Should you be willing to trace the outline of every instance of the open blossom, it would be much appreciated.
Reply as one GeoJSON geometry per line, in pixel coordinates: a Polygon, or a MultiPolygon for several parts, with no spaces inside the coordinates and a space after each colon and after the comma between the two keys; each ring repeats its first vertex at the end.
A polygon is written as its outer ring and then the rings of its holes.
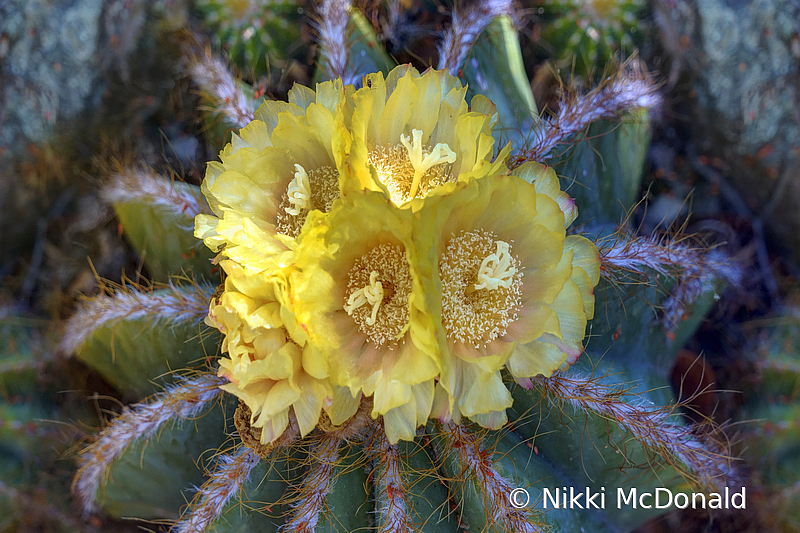
{"type": "Polygon", "coordinates": [[[411,440],[430,417],[458,421],[464,416],[490,429],[502,426],[512,399],[500,375],[504,368],[517,380],[551,374],[572,364],[582,351],[586,325],[594,310],[593,288],[599,280],[599,255],[595,246],[583,237],[565,235],[578,213],[573,200],[561,190],[553,170],[533,162],[520,166],[509,176],[503,150],[496,158],[491,129],[496,118],[493,104],[477,95],[468,109],[460,80],[437,70],[421,73],[405,65],[387,74],[368,74],[361,89],[332,82],[318,84],[316,92],[295,86],[287,103],[268,102],[221,154],[222,163],[210,163],[203,189],[215,214],[197,216],[196,234],[220,255],[227,276],[223,293],[211,306],[208,322],[225,333],[219,373],[231,382],[224,386],[250,407],[253,426],[263,428],[262,441],[272,442],[287,426],[291,409],[303,434],[317,426],[323,408],[334,425],[344,422],[365,398],[371,400],[371,417],[382,417],[388,441],[411,440]]]}
{"type": "Polygon", "coordinates": [[[212,299],[206,323],[220,330],[224,335],[222,350],[228,354],[219,360],[219,375],[230,382],[220,387],[236,396],[247,405],[251,413],[250,426],[262,429],[261,443],[270,443],[282,434],[289,422],[289,414],[292,409],[302,436],[316,428],[323,405],[335,420],[345,420],[355,412],[358,404],[341,395],[335,395],[327,377],[327,365],[313,351],[295,342],[284,327],[287,310],[281,303],[286,284],[279,277],[247,274],[233,262],[226,260],[222,264],[227,274],[224,290],[218,299],[212,299]]]}
{"type": "Polygon", "coordinates": [[[429,70],[422,74],[409,65],[394,68],[386,77],[381,73],[370,74],[364,77],[364,86],[347,99],[346,112],[341,115],[341,131],[335,147],[349,178],[343,182],[344,192],[365,189],[380,191],[399,206],[411,206],[416,209],[419,203],[412,200],[423,198],[444,185],[488,175],[507,172],[503,161],[510,147],[494,157],[495,142],[490,131],[497,119],[495,106],[481,94],[474,97],[469,108],[465,99],[466,89],[459,79],[443,71],[429,70]]]}
{"type": "Polygon", "coordinates": [[[383,416],[389,440],[413,439],[417,427],[428,419],[433,399],[434,379],[440,372],[433,322],[423,305],[424,294],[419,280],[413,277],[410,262],[416,261],[410,238],[411,212],[398,208],[382,195],[373,191],[362,191],[354,196],[352,205],[341,204],[325,217],[316,217],[311,228],[300,237],[296,262],[297,271],[290,280],[292,305],[295,310],[298,327],[307,333],[309,342],[320,350],[330,366],[331,380],[338,385],[348,387],[353,395],[373,396],[373,417],[383,416]]]}
{"type": "Polygon", "coordinates": [[[415,220],[414,237],[417,249],[427,249],[435,261],[417,262],[420,269],[436,264],[435,270],[419,276],[432,284],[425,287],[426,307],[438,320],[442,373],[437,384],[434,415],[444,420],[459,420],[462,414],[487,427],[497,428],[506,422],[505,409],[511,406],[511,395],[501,380],[500,370],[505,367],[515,378],[552,375],[556,370],[567,367],[580,356],[587,320],[593,315],[594,301],[593,288],[599,278],[599,255],[594,244],[581,236],[566,236],[565,227],[574,217],[574,210],[565,214],[557,200],[563,200],[554,171],[537,164],[528,164],[519,171],[530,183],[517,176],[498,176],[466,183],[424,206],[415,220]]]}
{"type": "Polygon", "coordinates": [[[315,210],[327,212],[339,195],[339,174],[333,155],[332,142],[336,129],[335,114],[345,96],[345,87],[338,81],[318,84],[316,92],[297,84],[289,93],[288,102],[266,101],[255,114],[255,120],[237,133],[220,154],[220,162],[209,162],[202,189],[214,214],[197,216],[195,226],[195,236],[202,239],[209,248],[237,262],[250,272],[259,271],[284,261],[302,227],[309,212],[315,210]]]}

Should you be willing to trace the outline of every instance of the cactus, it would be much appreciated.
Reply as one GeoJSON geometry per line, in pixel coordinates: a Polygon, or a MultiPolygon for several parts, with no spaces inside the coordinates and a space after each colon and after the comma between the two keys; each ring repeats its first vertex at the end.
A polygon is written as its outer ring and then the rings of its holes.
{"type": "Polygon", "coordinates": [[[546,0],[526,3],[536,9],[541,21],[541,43],[559,67],[564,68],[584,77],[593,75],[602,74],[607,64],[617,57],[628,55],[641,45],[645,24],[643,16],[645,9],[645,3],[638,0],[546,0]]]}
{"type": "Polygon", "coordinates": [[[648,129],[646,109],[658,101],[651,81],[640,72],[625,68],[589,94],[567,96],[554,117],[539,116],[522,63],[510,3],[485,2],[454,13],[441,41],[439,67],[421,73],[409,65],[393,66],[363,15],[341,0],[324,1],[319,13],[320,80],[315,89],[295,85],[285,101],[266,101],[256,110],[229,74],[203,71],[210,58],[194,57],[193,72],[237,132],[208,167],[202,188],[177,184],[134,168],[113,177],[105,192],[154,281],[171,283],[146,289],[124,287],[88,301],[68,323],[62,345],[132,398],[146,399],[128,407],[81,452],[73,488],[85,511],[119,516],[175,520],[172,531],[518,531],[631,530],[662,509],[554,509],[549,495],[564,487],[616,495],[616,489],[721,490],[737,483],[719,428],[694,426],[683,420],[668,386],[669,362],[703,317],[724,282],[736,282],[738,273],[724,258],[682,239],[637,235],[620,221],[637,200],[648,129]],[[193,234],[215,254],[213,270],[187,239],[193,234]],[[601,119],[623,122],[621,127],[600,137],[583,138],[586,128],[610,129],[601,119]],[[584,186],[570,195],[563,191],[574,181],[584,186]]]}
{"type": "Polygon", "coordinates": [[[800,323],[797,306],[789,305],[772,316],[749,326],[761,330],[761,334],[754,335],[755,377],[744,390],[745,403],[738,417],[742,424],[740,447],[748,450],[747,456],[754,471],[753,482],[761,492],[766,505],[761,517],[767,527],[783,531],[800,531],[800,516],[797,511],[800,500],[797,483],[797,450],[800,445],[798,430],[800,390],[800,323]]]}
{"type": "Polygon", "coordinates": [[[48,337],[43,322],[9,314],[0,318],[0,336],[5,344],[0,354],[0,481],[0,532],[33,531],[53,532],[82,531],[87,530],[69,511],[66,495],[69,484],[68,472],[57,461],[75,441],[77,433],[69,424],[85,418],[75,406],[61,402],[57,392],[67,387],[64,381],[56,377],[57,365],[49,348],[48,337]]]}
{"type": "Polygon", "coordinates": [[[236,63],[248,68],[256,78],[271,74],[273,79],[278,80],[282,72],[287,70],[291,61],[301,58],[302,45],[300,28],[303,18],[303,9],[300,1],[274,1],[264,2],[249,0],[201,0],[195,3],[195,7],[202,20],[212,33],[212,45],[228,52],[236,63]]]}

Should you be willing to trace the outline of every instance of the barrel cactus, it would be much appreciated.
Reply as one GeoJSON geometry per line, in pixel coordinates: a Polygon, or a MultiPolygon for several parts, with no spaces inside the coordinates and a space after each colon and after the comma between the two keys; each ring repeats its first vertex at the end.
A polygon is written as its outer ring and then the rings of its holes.
{"type": "Polygon", "coordinates": [[[659,100],[647,76],[626,67],[589,94],[567,98],[553,117],[538,114],[524,71],[508,2],[483,2],[454,13],[441,41],[438,68],[422,72],[409,65],[394,66],[362,14],[341,0],[328,0],[319,9],[320,81],[314,89],[296,84],[285,101],[265,101],[255,110],[241,85],[208,58],[194,57],[193,73],[237,131],[208,168],[201,188],[172,182],[139,167],[114,175],[105,191],[133,245],[140,250],[154,285],[89,299],[67,325],[62,347],[102,374],[130,401],[149,397],[124,409],[81,453],[73,489],[87,512],[173,521],[172,531],[556,531],[632,529],[662,510],[613,505],[618,490],[723,491],[737,480],[718,428],[693,426],[682,420],[667,383],[670,360],[698,324],[725,281],[736,281],[737,272],[722,258],[684,240],[639,235],[620,221],[637,199],[648,132],[647,110],[659,100]],[[570,490],[609,494],[604,511],[583,502],[566,509],[559,495],[570,490]]]}

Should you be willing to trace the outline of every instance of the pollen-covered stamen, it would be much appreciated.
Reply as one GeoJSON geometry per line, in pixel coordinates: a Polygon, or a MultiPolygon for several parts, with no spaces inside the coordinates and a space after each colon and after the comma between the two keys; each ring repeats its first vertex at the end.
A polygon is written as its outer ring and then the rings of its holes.
{"type": "Polygon", "coordinates": [[[512,244],[498,239],[495,234],[480,229],[472,232],[462,231],[450,239],[439,261],[439,272],[442,285],[442,322],[448,338],[480,348],[497,338],[505,335],[507,326],[517,319],[517,311],[521,304],[522,271],[519,259],[512,254],[512,244]]]}
{"type": "Polygon", "coordinates": [[[276,224],[277,232],[292,237],[298,237],[309,211],[316,209],[325,212],[329,212],[333,203],[339,196],[339,174],[335,167],[326,166],[306,171],[300,164],[294,165],[296,171],[283,196],[278,210],[276,224]]]}
{"type": "Polygon", "coordinates": [[[286,207],[286,212],[296,216],[310,208],[311,193],[308,175],[304,168],[298,164],[294,164],[295,170],[294,178],[290,183],[287,192],[288,200],[292,207],[286,207]]]}
{"type": "MultiPolygon", "coordinates": [[[[424,197],[434,188],[455,179],[451,172],[452,165],[445,163],[434,165],[425,172],[420,179],[415,196],[409,194],[415,175],[415,169],[409,157],[408,150],[400,143],[392,147],[376,146],[368,152],[368,160],[375,170],[378,178],[387,188],[395,205],[400,205],[415,197],[424,197]]],[[[431,149],[423,147],[423,154],[429,154],[431,149]]]]}
{"type": "Polygon", "coordinates": [[[478,283],[473,287],[477,290],[484,289],[496,290],[498,287],[509,288],[513,282],[513,277],[517,270],[512,263],[512,258],[509,252],[509,244],[503,241],[496,241],[497,249],[496,253],[489,254],[481,263],[478,274],[478,283]]]}
{"type": "Polygon", "coordinates": [[[368,285],[352,293],[344,307],[347,312],[352,316],[354,310],[360,307],[366,303],[372,306],[371,316],[365,320],[368,325],[374,325],[376,320],[377,311],[384,298],[384,291],[381,283],[378,279],[378,272],[372,271],[370,274],[370,280],[368,285]]]}
{"type": "Polygon", "coordinates": [[[381,244],[357,259],[349,272],[348,287],[345,293],[344,309],[353,319],[370,341],[379,346],[387,345],[390,349],[397,343],[409,321],[408,301],[412,288],[410,269],[401,245],[381,244]]]}
{"type": "Polygon", "coordinates": [[[414,175],[408,196],[412,198],[415,197],[422,177],[430,168],[436,165],[444,163],[454,163],[456,159],[456,154],[444,143],[439,143],[426,155],[423,150],[422,137],[423,131],[415,129],[412,132],[412,141],[410,142],[407,136],[401,134],[400,139],[402,145],[406,148],[409,158],[414,169],[414,175]]]}

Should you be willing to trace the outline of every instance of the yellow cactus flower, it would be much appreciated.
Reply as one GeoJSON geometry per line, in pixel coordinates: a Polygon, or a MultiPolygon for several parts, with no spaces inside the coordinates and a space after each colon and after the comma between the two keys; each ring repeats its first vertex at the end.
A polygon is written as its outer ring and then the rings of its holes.
{"type": "Polygon", "coordinates": [[[587,320],[593,316],[594,302],[593,288],[599,280],[599,253],[591,242],[580,236],[565,236],[565,217],[574,218],[574,209],[568,209],[566,215],[559,203],[569,206],[561,192],[554,171],[533,163],[521,170],[533,182],[532,186],[516,176],[498,176],[462,184],[423,206],[414,219],[413,239],[417,250],[429,250],[434,260],[415,264],[420,269],[436,265],[432,272],[419,272],[419,278],[429,282],[424,291],[427,309],[439,320],[442,371],[437,387],[433,414],[445,420],[458,420],[464,415],[487,427],[497,428],[506,422],[505,409],[511,405],[511,397],[500,376],[503,366],[516,378],[523,379],[538,375],[548,376],[574,362],[582,351],[587,320]]]}
{"type": "Polygon", "coordinates": [[[299,240],[295,264],[297,268],[290,279],[291,306],[295,311],[297,336],[307,335],[309,345],[319,348],[330,368],[331,382],[348,387],[353,395],[373,396],[373,417],[383,416],[388,438],[392,441],[413,439],[416,429],[428,419],[433,398],[434,378],[440,373],[433,321],[422,304],[421,282],[413,276],[410,264],[416,260],[409,236],[412,225],[410,211],[399,209],[381,194],[373,191],[361,191],[352,195],[350,203],[341,203],[326,215],[312,214],[299,240]]]}
{"type": "Polygon", "coordinates": [[[599,278],[599,253],[587,239],[565,234],[577,214],[573,200],[561,190],[554,172],[538,164],[523,164],[509,177],[502,153],[493,161],[495,109],[487,99],[476,95],[469,112],[460,81],[444,72],[430,70],[422,74],[405,65],[388,73],[366,75],[362,89],[331,82],[317,85],[317,92],[295,86],[288,105],[269,101],[221,154],[222,163],[211,163],[202,188],[215,214],[197,216],[196,234],[221,255],[228,276],[222,296],[212,305],[208,322],[226,334],[219,374],[231,380],[225,387],[250,406],[253,426],[265,428],[262,438],[270,442],[283,432],[292,408],[303,434],[313,429],[323,407],[334,425],[344,422],[364,397],[371,397],[372,417],[382,417],[389,441],[411,440],[432,414],[448,421],[466,416],[488,428],[503,425],[512,399],[499,373],[505,367],[518,381],[566,367],[582,353],[586,321],[593,314],[593,288],[599,278]]]}
{"type": "Polygon", "coordinates": [[[337,156],[351,179],[343,183],[343,194],[362,188],[381,191],[398,206],[417,205],[410,200],[425,197],[440,186],[477,177],[505,172],[504,160],[508,151],[503,151],[493,162],[494,142],[490,131],[497,118],[495,106],[483,96],[474,97],[471,112],[465,100],[466,89],[458,79],[443,71],[429,70],[422,74],[408,64],[394,68],[385,78],[382,73],[368,74],[364,79],[364,86],[354,93],[341,117],[340,133],[336,143],[337,156]]]}
{"type": "Polygon", "coordinates": [[[221,162],[210,162],[201,188],[214,214],[196,216],[195,236],[202,239],[211,250],[236,261],[251,272],[257,272],[284,261],[302,227],[308,213],[313,210],[329,211],[334,200],[339,197],[339,174],[332,149],[332,141],[336,132],[336,113],[347,92],[351,93],[355,90],[352,86],[344,87],[340,81],[319,83],[316,92],[297,84],[289,93],[288,102],[266,101],[255,114],[255,120],[237,133],[220,154],[221,162]]]}
{"type": "Polygon", "coordinates": [[[353,415],[358,404],[346,395],[336,394],[327,377],[327,365],[313,351],[294,342],[283,325],[287,316],[287,308],[283,303],[286,283],[277,277],[268,277],[262,274],[247,274],[243,268],[227,259],[221,263],[228,275],[225,281],[225,290],[218,299],[212,299],[206,323],[220,330],[224,335],[222,350],[229,355],[220,359],[219,375],[230,381],[221,388],[240,398],[251,411],[251,426],[262,429],[261,442],[267,444],[278,438],[289,424],[289,411],[293,411],[301,434],[305,435],[317,426],[323,406],[334,421],[340,422],[353,415]]]}

